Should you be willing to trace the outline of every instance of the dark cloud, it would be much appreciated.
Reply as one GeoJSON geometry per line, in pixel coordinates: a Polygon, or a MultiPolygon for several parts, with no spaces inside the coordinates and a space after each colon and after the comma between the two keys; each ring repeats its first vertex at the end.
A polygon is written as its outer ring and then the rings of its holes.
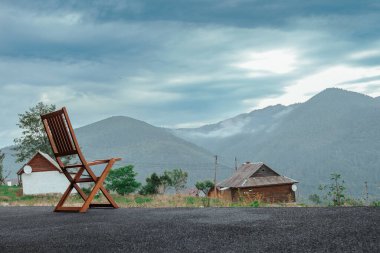
{"type": "MultiPolygon", "coordinates": [[[[126,115],[144,120],[152,124],[169,126],[215,121],[248,111],[268,98],[278,99],[274,103],[282,103],[281,96],[287,93],[288,87],[301,84],[310,77],[325,82],[329,69],[359,73],[350,80],[337,78],[336,84],[353,88],[363,85],[370,94],[380,94],[375,73],[380,66],[378,51],[380,43],[380,30],[376,28],[380,22],[379,5],[376,1],[263,1],[230,0],[164,1],[90,1],[27,0],[21,1],[1,1],[0,6],[0,82],[0,117],[10,119],[0,123],[0,146],[11,144],[11,139],[18,134],[15,127],[18,114],[39,101],[43,101],[69,107],[78,126],[113,115],[126,115]]],[[[303,94],[312,95],[316,90],[305,90],[303,94]]]]}

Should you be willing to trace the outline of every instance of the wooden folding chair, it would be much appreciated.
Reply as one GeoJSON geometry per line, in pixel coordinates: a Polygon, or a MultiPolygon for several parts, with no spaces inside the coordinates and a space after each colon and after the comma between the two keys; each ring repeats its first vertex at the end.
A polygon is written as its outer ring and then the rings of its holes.
{"type": "Polygon", "coordinates": [[[73,129],[65,107],[61,108],[63,109],[44,115],[40,115],[55,157],[62,171],[69,181],[70,183],[59,202],[55,208],[54,212],[86,212],[88,208],[99,207],[105,207],[118,208],[118,206],[103,185],[104,181],[115,162],[121,160],[120,158],[113,158],[105,160],[96,160],[91,162],[87,162],[83,155],[79,146],[73,129]],[[63,206],[66,200],[74,188],[75,188],[85,203],[80,207],[65,207],[63,206]],[[70,156],[75,155],[79,156],[80,164],[66,165],[63,163],[61,157],[70,156]],[[97,204],[91,203],[100,189],[110,204],[97,204]],[[83,191],[77,183],[94,182],[95,184],[88,197],[83,191]],[[90,167],[98,164],[107,164],[99,177],[96,176],[90,167]],[[68,169],[77,169],[76,175],[72,177],[68,169]],[[82,174],[86,171],[90,177],[85,178],[81,178],[82,174]]]}

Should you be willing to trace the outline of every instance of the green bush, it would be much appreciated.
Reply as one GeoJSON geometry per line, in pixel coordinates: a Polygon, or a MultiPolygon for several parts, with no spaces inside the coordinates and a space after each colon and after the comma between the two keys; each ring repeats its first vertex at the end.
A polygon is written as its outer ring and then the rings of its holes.
{"type": "Polygon", "coordinates": [[[197,198],[193,197],[189,196],[191,197],[186,197],[185,200],[186,204],[189,205],[194,205],[196,201],[196,199],[197,198]]]}
{"type": "Polygon", "coordinates": [[[256,200],[252,202],[248,205],[251,207],[255,207],[256,208],[260,206],[260,204],[258,200],[256,200]]]}
{"type": "Polygon", "coordinates": [[[89,195],[91,191],[91,190],[90,186],[89,188],[82,188],[82,191],[87,195],[89,195]]]}
{"type": "Polygon", "coordinates": [[[149,197],[139,197],[141,196],[135,198],[136,205],[137,204],[142,204],[152,202],[153,199],[149,197]]]}
{"type": "Polygon", "coordinates": [[[376,207],[380,207],[380,201],[373,201],[370,206],[376,207]]]}
{"type": "Polygon", "coordinates": [[[201,197],[201,200],[204,207],[210,207],[210,198],[206,197],[201,197]]]}
{"type": "Polygon", "coordinates": [[[141,185],[140,183],[136,181],[135,176],[136,178],[137,174],[133,169],[133,165],[130,165],[116,169],[111,170],[106,180],[107,185],[107,189],[114,191],[121,195],[127,195],[127,194],[135,192],[141,185]]]}
{"type": "Polygon", "coordinates": [[[162,184],[161,179],[156,173],[154,173],[149,176],[151,177],[146,178],[146,185],[142,186],[140,190],[139,189],[139,194],[144,195],[148,195],[157,194],[159,190],[159,186],[162,184]]]}

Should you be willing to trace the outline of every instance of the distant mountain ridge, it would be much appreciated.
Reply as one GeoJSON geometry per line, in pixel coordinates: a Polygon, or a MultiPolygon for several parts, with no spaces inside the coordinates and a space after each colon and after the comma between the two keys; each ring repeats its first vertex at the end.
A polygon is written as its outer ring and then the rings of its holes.
{"type": "Polygon", "coordinates": [[[300,190],[305,195],[316,191],[319,184],[328,182],[330,173],[335,172],[340,172],[350,187],[351,194],[358,195],[363,193],[365,180],[369,182],[372,194],[380,196],[380,106],[379,99],[370,97],[362,94],[339,89],[332,88],[321,92],[304,103],[287,106],[272,106],[246,114],[242,114],[218,123],[198,128],[173,130],[175,134],[220,155],[224,163],[231,166],[235,156],[240,162],[249,161],[260,161],[266,163],[284,175],[288,176],[300,181],[300,190]],[[218,132],[233,133],[227,136],[217,135],[218,132]],[[240,127],[240,131],[235,130],[240,127]]]}

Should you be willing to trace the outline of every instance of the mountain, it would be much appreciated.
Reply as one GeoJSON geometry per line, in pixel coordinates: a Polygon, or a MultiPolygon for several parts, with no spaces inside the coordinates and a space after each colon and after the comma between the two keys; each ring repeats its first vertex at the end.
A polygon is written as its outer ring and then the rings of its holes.
{"type": "MultiPolygon", "coordinates": [[[[119,116],[121,117],[113,117],[79,128],[75,130],[79,143],[87,160],[103,159],[113,157],[120,157],[124,159],[118,163],[116,167],[126,164],[131,164],[135,165],[135,170],[138,174],[138,181],[145,182],[145,177],[154,172],[159,173],[165,169],[181,168],[189,172],[189,186],[193,185],[197,180],[213,178],[214,159],[212,154],[208,151],[175,136],[165,129],[156,127],[142,121],[127,117],[119,116]]],[[[2,150],[6,153],[5,168],[12,171],[12,178],[15,177],[15,172],[23,165],[14,163],[14,159],[11,155],[12,152],[9,147],[2,150]]],[[[99,170],[95,167],[95,171],[99,170]]]]}
{"type": "Polygon", "coordinates": [[[300,181],[299,187],[301,195],[305,196],[316,191],[319,184],[328,183],[330,173],[339,172],[345,180],[351,195],[357,196],[362,195],[364,188],[364,182],[368,181],[370,194],[380,196],[380,105],[379,100],[362,94],[332,88],[324,91],[313,97],[305,103],[288,106],[277,105],[254,111],[214,124],[192,129],[179,129],[172,131],[178,136],[210,150],[219,155],[224,163],[232,166],[235,155],[240,162],[249,161],[261,161],[266,163],[278,172],[300,181]]]}
{"type": "MultiPolygon", "coordinates": [[[[348,193],[354,196],[362,196],[364,191],[364,182],[368,182],[369,195],[380,196],[380,97],[374,98],[358,93],[332,88],[319,93],[304,103],[287,106],[277,105],[239,115],[223,121],[198,128],[169,129],[159,128],[138,120],[127,117],[113,117],[76,129],[78,140],[88,160],[106,158],[114,156],[122,157],[123,161],[117,165],[134,164],[141,183],[150,173],[159,172],[165,169],[182,168],[189,172],[189,186],[202,179],[212,179],[214,174],[213,154],[218,154],[220,164],[217,175],[218,180],[222,180],[230,176],[233,171],[235,156],[240,164],[246,161],[263,162],[281,174],[299,181],[298,196],[306,198],[310,193],[316,192],[319,184],[329,183],[330,174],[336,172],[341,174],[347,185],[348,193]]],[[[9,147],[2,150],[6,155],[4,164],[6,169],[11,170],[13,177],[22,164],[15,164],[9,147]]]]}

